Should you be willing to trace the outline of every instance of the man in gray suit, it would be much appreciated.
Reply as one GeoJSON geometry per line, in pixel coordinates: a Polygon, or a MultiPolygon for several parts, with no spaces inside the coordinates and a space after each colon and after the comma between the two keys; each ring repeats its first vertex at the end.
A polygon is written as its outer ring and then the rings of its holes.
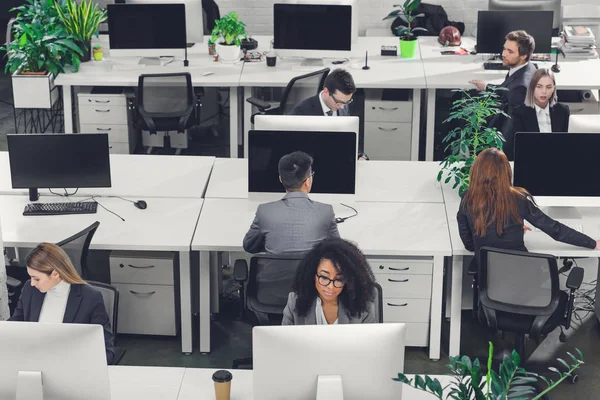
{"type": "Polygon", "coordinates": [[[314,172],[312,170],[313,157],[303,152],[297,151],[281,157],[278,165],[280,180],[287,192],[281,200],[259,205],[253,222],[243,241],[243,247],[246,252],[253,253],[265,252],[271,254],[307,252],[317,243],[329,237],[339,237],[333,206],[311,200],[308,196],[312,186],[314,172]]]}

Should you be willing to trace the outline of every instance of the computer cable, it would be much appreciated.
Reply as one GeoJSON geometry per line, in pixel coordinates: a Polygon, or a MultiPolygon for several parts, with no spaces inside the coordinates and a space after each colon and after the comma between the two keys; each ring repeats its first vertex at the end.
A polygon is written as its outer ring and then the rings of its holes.
{"type": "Polygon", "coordinates": [[[125,219],[121,216],[115,212],[107,208],[99,202],[98,202],[97,198],[104,197],[117,197],[123,200],[128,201],[135,203],[136,202],[122,198],[118,196],[96,196],[94,195],[79,201],[82,202],[89,200],[92,200],[98,204],[101,207],[108,212],[116,216],[124,222],[125,222],[125,219]]]}
{"type": "Polygon", "coordinates": [[[338,224],[342,223],[348,219],[354,217],[358,215],[358,211],[354,208],[348,205],[341,203],[340,203],[341,205],[346,207],[349,208],[354,211],[354,214],[350,216],[344,217],[337,217],[335,218],[335,222],[338,224]]]}
{"type": "Polygon", "coordinates": [[[51,194],[62,197],[66,197],[73,196],[78,192],[78,188],[77,187],[73,193],[68,193],[67,189],[65,188],[63,188],[63,189],[65,193],[63,194],[53,192],[52,189],[48,188],[51,194]]]}

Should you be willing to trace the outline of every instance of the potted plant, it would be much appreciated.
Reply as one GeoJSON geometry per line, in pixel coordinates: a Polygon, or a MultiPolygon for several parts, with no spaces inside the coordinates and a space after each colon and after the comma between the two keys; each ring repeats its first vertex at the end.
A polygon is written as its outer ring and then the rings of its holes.
{"type": "Polygon", "coordinates": [[[391,379],[404,383],[431,394],[438,399],[485,400],[524,399],[538,400],[555,388],[567,378],[573,379],[575,370],[583,364],[583,354],[577,349],[577,357],[568,352],[572,365],[561,359],[557,359],[560,364],[565,367],[566,372],[562,372],[557,368],[549,367],[550,371],[557,374],[559,378],[555,381],[537,374],[528,372],[520,366],[520,356],[514,349],[511,355],[504,358],[497,372],[492,369],[493,346],[490,341],[487,368],[487,374],[483,374],[479,360],[472,361],[467,356],[450,357],[450,364],[447,365],[455,379],[449,386],[443,388],[438,379],[427,376],[415,376],[414,380],[409,379],[403,374],[399,373],[397,378],[391,379]],[[536,390],[533,385],[541,380],[546,384],[546,388],[540,393],[536,395],[536,390]]]}
{"type": "Polygon", "coordinates": [[[393,6],[399,8],[389,13],[383,20],[399,17],[407,26],[400,26],[396,28],[396,32],[400,39],[400,53],[402,58],[412,58],[415,56],[417,44],[418,44],[416,35],[414,33],[418,31],[427,31],[427,29],[419,27],[412,27],[412,25],[417,18],[424,17],[424,14],[413,14],[422,1],[420,0],[405,0],[403,5],[397,4],[393,6]]]}
{"type": "Polygon", "coordinates": [[[78,45],[83,51],[83,56],[80,62],[86,62],[91,60],[91,40],[93,36],[98,37],[99,25],[107,19],[107,11],[99,9],[98,5],[91,0],[80,0],[79,4],[76,0],[55,0],[56,8],[59,16],[66,29],[67,33],[71,34],[76,40],[78,45]],[[64,8],[60,5],[64,1],[64,8]]]}
{"type": "Polygon", "coordinates": [[[445,184],[454,179],[453,188],[457,188],[461,197],[468,190],[470,170],[477,155],[487,148],[496,147],[501,149],[505,140],[501,132],[493,127],[488,127],[488,121],[493,117],[499,114],[509,117],[501,108],[501,99],[495,90],[506,90],[502,88],[491,88],[480,92],[473,96],[466,90],[461,90],[462,96],[452,104],[449,117],[443,122],[446,123],[456,120],[461,122],[461,126],[452,130],[443,138],[442,143],[447,143],[445,151],[451,150],[451,154],[444,159],[440,164],[443,168],[438,172],[437,180],[441,181],[446,171],[445,184]]]}
{"type": "Polygon", "coordinates": [[[101,61],[103,58],[103,50],[102,46],[98,43],[96,43],[93,47],[93,57],[95,61],[101,61]]]}
{"type": "Polygon", "coordinates": [[[241,44],[241,39],[246,38],[245,25],[243,22],[238,20],[238,15],[234,12],[230,12],[220,19],[215,21],[215,26],[211,34],[211,40],[216,46],[216,51],[219,57],[219,62],[234,63],[240,60],[241,44]]]}

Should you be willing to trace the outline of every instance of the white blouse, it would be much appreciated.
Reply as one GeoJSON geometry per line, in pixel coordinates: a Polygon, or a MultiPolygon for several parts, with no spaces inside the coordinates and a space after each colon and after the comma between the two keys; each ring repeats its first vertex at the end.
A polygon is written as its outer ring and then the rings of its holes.
{"type": "MultiPolygon", "coordinates": [[[[320,297],[317,296],[315,309],[316,321],[317,325],[327,325],[329,324],[326,318],[322,307],[322,303],[320,297]]],[[[337,318],[333,324],[338,324],[338,320],[337,318]]]]}
{"type": "Polygon", "coordinates": [[[551,121],[549,110],[549,105],[546,106],[546,108],[542,108],[537,105],[534,105],[538,122],[540,133],[548,133],[552,132],[551,121]]]}
{"type": "Polygon", "coordinates": [[[53,323],[62,323],[63,321],[70,290],[70,284],[62,280],[46,293],[41,310],[38,322],[53,323]]]}

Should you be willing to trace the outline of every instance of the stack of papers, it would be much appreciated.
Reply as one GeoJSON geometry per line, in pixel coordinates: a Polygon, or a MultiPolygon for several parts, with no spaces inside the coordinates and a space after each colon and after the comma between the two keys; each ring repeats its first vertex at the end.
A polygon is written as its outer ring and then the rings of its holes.
{"type": "Polygon", "coordinates": [[[585,59],[590,58],[597,58],[598,54],[596,48],[595,38],[593,32],[588,27],[582,26],[572,26],[564,25],[564,32],[558,46],[566,58],[581,58],[585,59]]]}

